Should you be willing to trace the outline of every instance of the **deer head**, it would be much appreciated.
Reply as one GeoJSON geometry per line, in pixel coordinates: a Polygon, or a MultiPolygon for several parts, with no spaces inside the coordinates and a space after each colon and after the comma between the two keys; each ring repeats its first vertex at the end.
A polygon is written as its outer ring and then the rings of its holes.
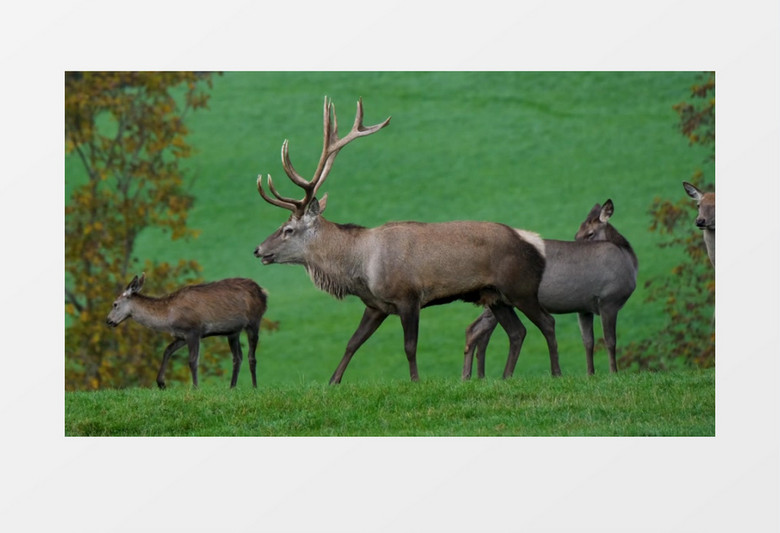
{"type": "Polygon", "coordinates": [[[606,233],[609,220],[614,213],[614,206],[610,198],[603,205],[595,204],[586,218],[580,226],[575,236],[575,240],[579,240],[600,241],[607,240],[606,233]]]}
{"type": "Polygon", "coordinates": [[[121,322],[128,318],[132,315],[132,307],[130,303],[130,298],[135,294],[140,292],[145,280],[145,274],[142,274],[141,277],[135,276],[125,289],[112,304],[112,309],[107,317],[106,321],[107,325],[114,327],[118,326],[121,322]]]}
{"type": "Polygon", "coordinates": [[[695,222],[696,226],[703,232],[703,238],[709,258],[714,268],[715,264],[715,193],[705,193],[701,191],[693,185],[687,182],[683,182],[686,193],[697,202],[698,213],[695,222]]]}
{"type": "Polygon", "coordinates": [[[706,229],[715,230],[715,193],[704,193],[693,185],[687,182],[682,182],[687,194],[697,202],[698,214],[695,223],[698,228],[703,230],[706,229]]]}
{"type": "Polygon", "coordinates": [[[323,115],[323,148],[318,165],[311,180],[304,179],[295,170],[290,161],[288,146],[288,140],[283,141],[281,155],[283,167],[290,180],[304,191],[304,197],[299,200],[281,196],[275,188],[271,176],[267,177],[268,189],[273,196],[269,196],[263,187],[262,175],[258,176],[257,183],[258,192],[265,201],[271,204],[292,211],[291,216],[281,227],[255,249],[255,256],[262,259],[263,264],[280,263],[303,263],[303,257],[307,244],[318,231],[320,216],[325,208],[327,195],[319,202],[316,197],[317,192],[325,180],[331,169],[338,152],[354,139],[372,134],[389,124],[390,116],[382,123],[367,127],[363,125],[363,114],[362,99],[358,101],[356,115],[351,131],[344,137],[339,139],[337,119],[333,103],[325,96],[323,115]]]}

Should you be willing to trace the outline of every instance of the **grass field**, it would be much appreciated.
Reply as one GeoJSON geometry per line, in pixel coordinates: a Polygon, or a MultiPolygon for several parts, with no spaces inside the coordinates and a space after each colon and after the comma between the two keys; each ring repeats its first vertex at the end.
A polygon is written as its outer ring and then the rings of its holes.
{"type": "Polygon", "coordinates": [[[403,381],[369,381],[332,387],[317,382],[254,389],[249,388],[233,389],[212,385],[195,391],[184,385],[163,391],[144,389],[67,393],[65,404],[67,414],[65,434],[69,436],[715,436],[715,370],[666,373],[630,373],[593,377],[541,377],[463,382],[452,379],[435,379],[414,383],[403,381]]]}
{"type": "MultiPolygon", "coordinates": [[[[341,152],[322,192],[329,193],[328,220],[372,226],[393,220],[439,221],[465,219],[498,221],[538,232],[545,238],[570,239],[593,204],[611,198],[615,204],[614,224],[632,243],[640,260],[639,287],[618,317],[618,346],[655,334],[664,324],[658,305],[644,303],[643,281],[667,272],[679,261],[681,251],[657,248],[661,237],[648,232],[648,209],[654,197],[684,198],[681,183],[700,167],[712,175],[712,165],[677,132],[674,104],[686,99],[697,74],[684,72],[558,73],[469,72],[292,72],[230,73],[215,77],[209,109],[187,117],[196,154],[186,163],[196,201],[189,224],[202,232],[198,239],[173,242],[154,229],[142,234],[136,250],[138,261],[194,259],[203,265],[206,280],[240,275],[253,278],[270,292],[268,318],[280,322],[279,332],[261,334],[258,374],[260,390],[219,397],[245,405],[298,394],[338,402],[348,388],[379,382],[378,391],[359,391],[380,400],[383,388],[403,388],[409,380],[399,321],[392,316],[358,352],[344,375],[344,389],[326,395],[317,387],[328,380],[362,314],[362,304],[352,297],[340,302],[315,288],[301,266],[261,265],[251,251],[286,219],[288,212],[265,203],[254,188],[257,175],[271,173],[283,195],[299,195],[283,174],[279,154],[282,141],[289,138],[291,159],[299,173],[310,177],[321,151],[323,96],[332,97],[344,130],[353,121],[357,97],[363,97],[366,125],[392,116],[391,124],[376,135],[355,142],[341,152]]],[[[626,395],[637,382],[664,378],[628,376],[618,381],[585,380],[584,356],[575,315],[556,317],[562,372],[575,380],[550,382],[547,350],[542,335],[531,325],[515,374],[518,382],[453,385],[461,370],[464,329],[481,311],[470,304],[456,303],[422,311],[417,362],[424,387],[433,387],[443,395],[520,393],[529,382],[540,397],[568,382],[582,403],[603,384],[621,384],[626,395]]],[[[575,434],[657,433],[647,425],[621,425],[612,430],[606,420],[572,426],[575,434]]],[[[501,375],[507,347],[506,336],[498,331],[491,344],[487,370],[489,379],[501,375]]],[[[93,434],[87,421],[79,419],[77,406],[90,403],[67,394],[66,421],[68,432],[93,434]]],[[[707,422],[656,430],[665,434],[713,434],[715,401],[708,404],[707,422]]],[[[458,433],[461,429],[439,424],[431,428],[390,426],[399,433],[458,433]]],[[[506,433],[571,433],[565,428],[535,429],[509,424],[506,433]]],[[[138,433],[191,434],[186,428],[161,426],[153,430],[132,426],[138,433]]],[[[205,391],[226,386],[228,377],[200,376],[205,391]]],[[[66,188],[79,181],[77,163],[66,160],[66,188]]],[[[596,354],[597,374],[609,372],[603,347],[596,354]]],[[[138,402],[174,398],[147,391],[138,393],[138,402]]],[[[714,372],[698,383],[714,398],[714,372]]],[[[280,433],[304,433],[317,430],[304,422],[299,431],[288,425],[280,433]]],[[[183,397],[199,403],[207,393],[198,391],[183,397]]],[[[250,388],[246,368],[239,378],[239,388],[250,388]]],[[[150,365],[158,366],[162,355],[150,349],[150,365]]],[[[487,426],[465,428],[463,433],[483,434],[487,426]]],[[[273,427],[256,427],[258,433],[273,434],[273,427]]],[[[216,430],[194,430],[232,433],[229,425],[216,430]]],[[[336,423],[334,432],[353,429],[336,423]]],[[[222,339],[206,339],[204,349],[217,342],[222,339]]],[[[671,416],[681,407],[670,401],[671,416]]],[[[236,432],[248,431],[235,420],[236,432]]],[[[185,364],[181,354],[171,364],[185,364]]],[[[125,392],[105,392],[120,399],[125,392]]]]}

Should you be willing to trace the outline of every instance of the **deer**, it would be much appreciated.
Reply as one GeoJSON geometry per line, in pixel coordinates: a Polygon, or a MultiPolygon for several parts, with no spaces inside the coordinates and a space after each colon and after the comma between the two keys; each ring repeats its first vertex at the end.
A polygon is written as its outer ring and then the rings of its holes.
{"type": "Polygon", "coordinates": [[[145,280],[145,273],[140,278],[136,275],[114,302],[106,320],[108,326],[115,327],[130,317],[140,324],[155,331],[170,333],[175,338],[164,350],[162,363],[156,379],[159,389],[166,389],[164,375],[169,359],[178,350],[187,344],[189,352],[189,364],[194,388],[198,389],[198,367],[200,339],[211,336],[226,336],[234,359],[230,388],[235,388],[243,357],[240,340],[240,333],[246,330],[249,352],[248,358],[253,388],[257,388],[256,371],[256,351],[261,320],[267,308],[267,292],[252,280],[244,278],[230,278],[212,282],[185,286],[163,297],[151,297],[140,293],[145,280]]]}
{"type": "MultiPolygon", "coordinates": [[[[549,312],[555,314],[577,313],[582,340],[585,348],[588,374],[593,375],[595,371],[593,358],[594,344],[593,322],[595,315],[600,315],[605,342],[609,357],[610,371],[617,372],[616,353],[616,327],[618,314],[635,289],[638,270],[638,259],[629,242],[609,221],[614,213],[614,203],[609,199],[602,205],[596,203],[581,224],[573,241],[567,241],[544,239],[546,266],[539,289],[539,303],[549,312]]],[[[471,377],[474,353],[477,352],[478,378],[485,378],[485,353],[491,335],[496,326],[496,320],[490,309],[486,309],[467,329],[462,379],[467,380],[471,377]]]]}
{"type": "Polygon", "coordinates": [[[554,318],[539,305],[537,294],[545,264],[544,254],[536,234],[516,230],[496,222],[462,221],[427,223],[411,221],[389,222],[373,228],[329,222],[323,215],[327,200],[327,194],[319,201],[316,195],[329,173],[340,150],[355,139],[374,134],[389,124],[390,118],[371,126],[364,126],[362,99],[358,100],[355,119],[351,130],[343,137],[339,137],[335,107],[326,95],[323,112],[323,149],[313,177],[307,181],[296,172],[290,161],[288,139],[282,143],[282,165],[288,178],[305,193],[302,199],[283,197],[276,189],[269,173],[267,180],[268,193],[263,186],[263,174],[257,177],[257,190],[266,203],[291,211],[289,219],[255,248],[254,254],[264,264],[302,264],[315,286],[338,299],[356,295],[365,305],[363,316],[329,382],[332,386],[341,383],[345,370],[357,350],[391,314],[399,316],[404,336],[404,349],[412,382],[419,380],[416,356],[421,308],[461,300],[489,307],[509,337],[510,345],[504,378],[512,377],[509,364],[519,353],[522,324],[513,309],[518,309],[541,330],[547,342],[552,375],[560,375],[554,318]]]}
{"type": "Polygon", "coordinates": [[[695,221],[695,226],[701,230],[709,259],[713,267],[715,267],[715,192],[710,192],[704,193],[692,184],[688,182],[683,181],[683,186],[687,194],[697,202],[698,212],[695,221]]]}

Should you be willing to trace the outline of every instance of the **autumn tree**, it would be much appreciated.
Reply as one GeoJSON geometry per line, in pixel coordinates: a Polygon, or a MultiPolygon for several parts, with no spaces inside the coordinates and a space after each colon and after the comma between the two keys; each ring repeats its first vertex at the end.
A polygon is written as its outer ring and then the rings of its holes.
{"type": "MultiPolygon", "coordinates": [[[[649,289],[648,301],[662,301],[667,322],[663,330],[653,337],[627,346],[621,358],[621,367],[636,364],[642,369],[659,370],[668,368],[680,362],[689,367],[711,368],[715,363],[715,335],[713,310],[715,302],[715,271],[708,258],[701,232],[694,227],[695,205],[684,191],[681,182],[677,196],[656,197],[649,211],[651,221],[650,230],[665,236],[660,247],[673,247],[684,251],[685,260],[673,268],[669,275],[649,280],[645,285],[649,289]]],[[[690,101],[684,101],[673,106],[679,117],[679,131],[691,145],[700,145],[708,148],[707,162],[715,162],[715,73],[703,73],[691,88],[690,101]]],[[[707,176],[699,167],[687,180],[702,190],[714,192],[714,176],[707,176]]]]}
{"type": "MultiPolygon", "coordinates": [[[[175,264],[139,260],[133,255],[138,235],[149,227],[161,228],[174,240],[196,237],[196,232],[187,227],[187,213],[194,200],[185,190],[180,162],[193,153],[186,139],[185,119],[189,112],[207,107],[212,74],[185,72],[66,72],[65,77],[65,145],[67,157],[76,158],[80,171],[66,174],[66,182],[71,192],[65,207],[65,235],[66,389],[91,389],[153,384],[162,351],[168,340],[130,321],[120,331],[107,329],[105,319],[112,302],[134,274],[145,271],[149,293],[166,293],[186,283],[198,280],[200,267],[196,261],[184,258],[175,264]]],[[[207,370],[219,372],[219,367],[205,353],[200,359],[207,370]]],[[[181,379],[189,379],[185,364],[169,372],[181,379]]]]}

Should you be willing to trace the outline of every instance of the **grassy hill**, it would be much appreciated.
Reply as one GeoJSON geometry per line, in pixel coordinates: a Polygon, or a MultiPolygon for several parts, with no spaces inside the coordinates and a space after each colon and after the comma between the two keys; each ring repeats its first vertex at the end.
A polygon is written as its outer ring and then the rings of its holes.
{"type": "MultiPolygon", "coordinates": [[[[535,231],[548,238],[570,239],[593,204],[612,198],[616,209],[612,222],[632,242],[640,261],[639,287],[619,316],[618,347],[652,334],[664,325],[658,307],[644,302],[643,281],[668,271],[679,259],[679,250],[658,249],[659,235],[648,233],[648,209],[654,197],[683,197],[682,181],[703,164],[704,153],[688,145],[676,129],[675,103],[685,99],[697,75],[683,72],[564,73],[464,72],[231,72],[215,78],[209,109],[189,116],[190,140],[198,153],[187,162],[195,202],[189,225],[202,231],[199,239],[172,242],[162,232],[145,231],[136,251],[139,260],[197,259],[203,266],[206,280],[240,275],[253,278],[270,292],[268,318],[281,322],[280,332],[261,335],[258,378],[262,386],[327,382],[362,314],[362,304],[353,298],[340,302],[316,289],[300,266],[276,265],[262,266],[251,251],[284,221],[289,213],[264,202],[254,188],[257,174],[271,174],[283,195],[298,196],[298,191],[283,174],[279,155],[282,141],[289,138],[291,159],[301,175],[311,176],[321,149],[323,95],[332,97],[344,130],[352,123],[358,97],[364,98],[365,124],[377,123],[392,114],[391,125],[371,137],[356,141],[341,152],[322,191],[330,194],[326,216],[330,221],[371,226],[394,220],[442,221],[460,219],[492,220],[535,231]]],[[[455,303],[422,311],[417,364],[424,379],[459,377],[465,328],[481,311],[469,304],[455,303]]],[[[371,380],[407,381],[408,373],[399,321],[392,316],[354,357],[343,379],[347,383],[371,380]]],[[[575,315],[556,317],[563,375],[585,375],[585,362],[575,315]]],[[[529,331],[515,376],[548,376],[549,364],[543,336],[526,320],[529,331]]],[[[488,360],[488,376],[500,376],[508,343],[500,330],[494,337],[488,360]]],[[[597,374],[609,371],[603,349],[596,354],[597,374]]],[[[228,380],[204,375],[203,384],[228,380]]],[[[248,372],[243,372],[238,386],[248,387],[248,372]]],[[[74,179],[75,165],[68,165],[68,180],[74,179]]],[[[180,354],[171,364],[185,364],[180,354]]],[[[161,353],[149,363],[158,366],[161,353]]]]}

